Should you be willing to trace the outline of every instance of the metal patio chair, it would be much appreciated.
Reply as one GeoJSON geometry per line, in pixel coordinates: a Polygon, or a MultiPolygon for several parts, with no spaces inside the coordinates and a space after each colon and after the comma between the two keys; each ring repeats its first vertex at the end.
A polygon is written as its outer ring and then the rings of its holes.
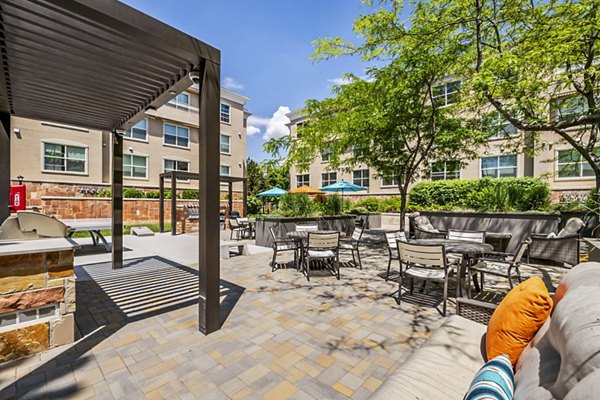
{"type": "Polygon", "coordinates": [[[242,239],[246,234],[248,232],[247,227],[243,226],[238,222],[238,218],[234,218],[230,219],[230,240],[233,240],[235,233],[235,239],[238,240],[242,239]]]}
{"type": "Polygon", "coordinates": [[[333,275],[340,279],[339,256],[339,244],[340,234],[339,232],[331,233],[321,233],[309,232],[307,242],[305,254],[303,258],[303,269],[309,282],[310,280],[310,265],[311,261],[318,260],[324,261],[325,266],[329,265],[333,267],[332,271],[333,275]]]}
{"type": "MultiPolygon", "coordinates": [[[[474,242],[479,243],[485,243],[485,231],[471,231],[457,230],[449,229],[447,237],[448,240],[458,240],[474,242]]],[[[448,263],[454,265],[460,263],[462,257],[454,254],[448,254],[448,263]]]]}
{"type": "MultiPolygon", "coordinates": [[[[385,235],[386,240],[385,244],[388,251],[388,262],[387,271],[385,279],[386,283],[389,279],[391,269],[391,265],[393,260],[399,260],[397,244],[397,241],[407,242],[407,238],[405,232],[400,230],[398,231],[386,232],[385,235]]],[[[402,272],[402,265],[400,265],[400,275],[402,272]]]]}
{"type": "MultiPolygon", "coordinates": [[[[443,282],[443,304],[442,315],[446,317],[448,291],[449,269],[447,265],[445,250],[443,245],[423,245],[407,243],[397,241],[400,263],[407,265],[403,275],[410,280],[410,293],[412,294],[414,290],[414,279],[426,281],[443,282]]],[[[402,295],[402,286],[403,274],[399,275],[399,288],[398,292],[397,303],[400,304],[402,295]]]]}
{"type": "Polygon", "coordinates": [[[356,227],[353,232],[352,237],[348,239],[342,239],[340,243],[340,251],[350,251],[352,255],[354,265],[357,265],[356,261],[358,258],[358,266],[362,271],[362,263],[360,255],[359,247],[361,243],[361,239],[365,229],[364,227],[356,227]],[[356,252],[356,257],[354,256],[356,252]]]}
{"type": "Polygon", "coordinates": [[[512,259],[503,260],[482,258],[475,264],[468,267],[467,274],[468,283],[467,288],[468,297],[471,297],[471,279],[475,278],[475,274],[479,273],[480,279],[480,290],[483,291],[484,279],[484,274],[490,274],[495,276],[504,277],[508,279],[510,289],[513,289],[513,276],[516,272],[516,276],[519,283],[521,282],[521,277],[519,267],[521,266],[524,255],[528,248],[529,242],[524,240],[520,244],[512,259]]]}
{"type": "Polygon", "coordinates": [[[294,253],[294,262],[297,270],[299,270],[299,252],[301,251],[301,247],[298,241],[292,239],[286,238],[278,238],[275,234],[273,227],[269,227],[269,231],[273,244],[273,257],[270,264],[273,273],[277,268],[276,259],[279,254],[286,252],[293,251],[294,253]]]}

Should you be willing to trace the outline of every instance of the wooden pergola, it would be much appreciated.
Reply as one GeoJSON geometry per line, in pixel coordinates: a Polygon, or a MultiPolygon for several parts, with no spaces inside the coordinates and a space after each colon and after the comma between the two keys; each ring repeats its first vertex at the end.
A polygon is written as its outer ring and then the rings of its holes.
{"type": "MultiPolygon", "coordinates": [[[[200,104],[198,117],[199,149],[199,328],[205,335],[220,328],[219,199],[219,164],[220,50],[115,0],[0,0],[0,56],[2,60],[0,83],[0,223],[9,216],[8,202],[11,177],[10,170],[11,148],[11,116],[58,122],[112,133],[112,194],[113,268],[123,268],[123,177],[122,164],[124,131],[143,118],[146,110],[159,108],[194,83],[199,85],[200,104]]],[[[196,19],[201,23],[203,15],[196,19]]]]}
{"type": "MultiPolygon", "coordinates": [[[[171,171],[162,173],[159,176],[159,228],[160,232],[164,232],[164,210],[165,198],[164,194],[165,188],[165,179],[169,179],[171,184],[170,186],[171,194],[171,214],[170,218],[171,222],[171,234],[176,235],[176,215],[177,199],[175,195],[177,192],[177,179],[184,180],[199,180],[201,176],[197,173],[193,173],[184,171],[171,171]]],[[[233,205],[233,183],[238,182],[243,182],[243,215],[247,216],[247,179],[243,177],[238,177],[226,176],[220,175],[220,183],[228,183],[228,208],[231,212],[233,205]]]]}

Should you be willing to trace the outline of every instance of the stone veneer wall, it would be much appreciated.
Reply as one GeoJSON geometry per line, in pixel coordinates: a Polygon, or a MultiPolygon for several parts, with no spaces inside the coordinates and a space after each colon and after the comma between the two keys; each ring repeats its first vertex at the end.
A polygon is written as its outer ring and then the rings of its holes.
{"type": "Polygon", "coordinates": [[[73,266],[73,250],[55,252],[0,256],[0,314],[33,309],[47,305],[60,304],[60,317],[38,323],[34,321],[27,325],[10,330],[10,326],[0,329],[0,363],[38,353],[53,347],[74,342],[75,327],[74,314],[76,308],[75,295],[75,282],[73,266]]]}
{"type": "MultiPolygon", "coordinates": [[[[61,219],[111,218],[111,199],[107,198],[85,197],[55,197],[49,196],[42,198],[40,212],[61,219]]],[[[159,199],[124,199],[123,214],[124,224],[159,223],[159,199]]],[[[178,232],[189,232],[197,228],[197,221],[188,219],[186,205],[198,203],[192,200],[177,199],[178,208],[177,215],[178,232]]],[[[165,200],[165,222],[170,222],[171,200],[165,200]]],[[[243,211],[243,203],[238,200],[233,202],[233,209],[239,211],[241,215],[243,211]]],[[[227,207],[227,201],[221,201],[221,208],[227,207]]]]}

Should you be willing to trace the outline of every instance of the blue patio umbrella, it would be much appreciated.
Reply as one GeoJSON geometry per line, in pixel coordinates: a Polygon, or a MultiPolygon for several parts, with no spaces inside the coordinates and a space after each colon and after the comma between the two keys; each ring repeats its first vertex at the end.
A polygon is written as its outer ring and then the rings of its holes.
{"type": "Polygon", "coordinates": [[[342,180],[341,181],[327,186],[320,189],[323,191],[332,192],[342,192],[342,202],[343,200],[344,192],[355,192],[360,191],[367,190],[367,188],[342,180]]]}
{"type": "Polygon", "coordinates": [[[279,188],[273,188],[266,191],[257,194],[257,196],[266,197],[280,197],[288,193],[284,190],[279,188]]]}

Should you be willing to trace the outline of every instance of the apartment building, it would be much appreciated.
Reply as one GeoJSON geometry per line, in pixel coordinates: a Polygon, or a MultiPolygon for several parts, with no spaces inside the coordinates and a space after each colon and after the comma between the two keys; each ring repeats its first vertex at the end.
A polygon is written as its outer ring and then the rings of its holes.
{"type": "MultiPolygon", "coordinates": [[[[462,164],[458,161],[440,161],[429,164],[423,175],[432,180],[466,179],[512,177],[537,177],[547,181],[553,192],[553,201],[585,197],[595,185],[594,175],[587,162],[554,132],[544,132],[538,139],[541,149],[533,156],[512,150],[508,137],[516,138],[524,134],[506,120],[498,119],[497,127],[490,136],[486,145],[479,149],[480,157],[462,164]]],[[[329,167],[327,150],[323,148],[307,172],[300,172],[294,167],[290,169],[291,187],[297,187],[305,184],[319,188],[343,179],[367,188],[367,191],[347,194],[351,196],[379,196],[398,195],[397,180],[392,177],[381,177],[377,172],[364,165],[357,166],[350,173],[339,170],[334,170],[329,167]]],[[[442,106],[450,105],[455,101],[460,85],[460,81],[450,80],[434,88],[435,101],[442,106]]],[[[556,109],[549,110],[549,118],[565,117],[570,114],[575,114],[584,106],[573,100],[573,94],[569,93],[556,101],[556,109]]],[[[296,136],[299,127],[306,122],[306,117],[299,110],[288,114],[291,135],[296,136]]]]}
{"type": "MultiPolygon", "coordinates": [[[[11,145],[13,157],[11,161],[11,177],[14,182],[21,178],[27,186],[28,205],[39,205],[43,196],[90,196],[110,187],[111,137],[109,132],[98,133],[82,127],[67,126],[49,121],[41,121],[12,117],[11,145]]],[[[173,170],[195,172],[199,171],[198,116],[199,97],[197,87],[193,86],[176,96],[164,106],[156,110],[147,110],[145,118],[125,132],[123,164],[124,185],[148,191],[158,191],[160,173],[173,170]]],[[[220,111],[220,174],[228,176],[245,177],[246,159],[246,121],[250,114],[245,108],[247,97],[222,88],[220,111]]],[[[194,180],[180,180],[176,185],[182,189],[198,189],[198,182],[194,180]]],[[[241,183],[234,185],[234,197],[240,197],[243,187],[241,183]]],[[[224,194],[227,190],[226,183],[221,187],[224,194]]]]}

